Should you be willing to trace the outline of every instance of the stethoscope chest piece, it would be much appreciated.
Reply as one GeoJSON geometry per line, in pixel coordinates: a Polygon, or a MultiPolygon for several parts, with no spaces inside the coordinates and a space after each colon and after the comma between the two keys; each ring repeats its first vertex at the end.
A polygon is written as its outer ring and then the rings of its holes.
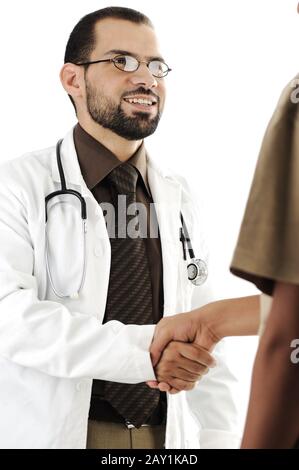
{"type": "Polygon", "coordinates": [[[202,260],[200,259],[192,259],[192,261],[188,264],[187,268],[188,278],[194,285],[199,286],[201,285],[207,280],[208,274],[207,264],[202,260]]]}
{"type": "Polygon", "coordinates": [[[207,280],[208,274],[208,270],[207,265],[205,261],[201,259],[195,258],[195,256],[191,241],[182,213],[180,213],[181,222],[182,226],[180,229],[180,240],[182,244],[183,252],[183,258],[186,262],[187,258],[187,253],[189,258],[189,262],[187,266],[187,275],[190,282],[196,286],[200,286],[207,280]]]}

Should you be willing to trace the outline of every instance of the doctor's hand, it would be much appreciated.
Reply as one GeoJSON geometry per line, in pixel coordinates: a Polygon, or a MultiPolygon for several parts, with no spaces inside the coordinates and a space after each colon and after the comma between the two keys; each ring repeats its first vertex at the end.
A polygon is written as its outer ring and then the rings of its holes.
{"type": "Polygon", "coordinates": [[[158,363],[154,369],[158,384],[154,382],[150,382],[147,384],[153,388],[158,388],[163,391],[167,391],[172,394],[178,393],[179,391],[186,390],[191,390],[199,379],[209,371],[209,367],[214,367],[216,363],[210,353],[206,350],[195,344],[172,341],[168,345],[164,350],[158,363]]]}

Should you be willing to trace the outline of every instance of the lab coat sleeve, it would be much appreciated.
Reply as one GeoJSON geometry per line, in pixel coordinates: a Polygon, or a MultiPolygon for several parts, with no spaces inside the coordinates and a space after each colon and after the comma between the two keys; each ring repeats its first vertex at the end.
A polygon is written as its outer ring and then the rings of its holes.
{"type": "Polygon", "coordinates": [[[199,443],[201,448],[206,449],[230,449],[239,448],[241,438],[238,425],[238,410],[236,406],[236,378],[227,365],[225,356],[226,340],[222,340],[214,349],[213,354],[217,362],[217,366],[209,371],[209,373],[200,380],[192,391],[186,393],[189,408],[197,426],[199,443]]]}
{"type": "Polygon", "coordinates": [[[134,325],[125,325],[117,321],[112,321],[103,325],[94,317],[75,311],[71,311],[59,302],[38,299],[37,280],[33,274],[34,258],[34,248],[30,234],[26,208],[20,191],[15,190],[12,182],[8,186],[4,170],[0,177],[0,356],[20,366],[35,369],[52,376],[67,378],[92,378],[129,383],[136,383],[155,379],[149,352],[155,326],[151,325],[138,326],[134,325]]]}
{"type": "MultiPolygon", "coordinates": [[[[240,443],[240,438],[238,416],[238,409],[236,405],[237,380],[230,368],[226,356],[226,351],[229,339],[225,339],[218,343],[213,352],[213,354],[217,362],[217,366],[209,371],[207,375],[200,380],[192,391],[186,393],[189,409],[195,421],[200,447],[208,449],[227,448],[238,448],[240,443]]],[[[191,229],[191,237],[195,251],[196,256],[204,259],[209,267],[209,250],[208,245],[203,227],[204,214],[204,203],[199,204],[195,203],[196,197],[189,189],[193,205],[190,214],[190,220],[189,225],[191,229]]],[[[209,272],[208,280],[201,286],[193,288],[192,303],[192,309],[197,308],[210,302],[216,300],[215,290],[213,284],[213,274],[209,272]]]]}

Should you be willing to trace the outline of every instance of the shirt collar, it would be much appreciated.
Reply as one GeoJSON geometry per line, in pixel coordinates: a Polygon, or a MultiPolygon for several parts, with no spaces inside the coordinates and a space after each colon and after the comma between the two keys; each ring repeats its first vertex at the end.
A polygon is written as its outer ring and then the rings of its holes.
{"type": "MultiPolygon", "coordinates": [[[[74,129],[74,141],[79,163],[83,177],[86,183],[87,187],[91,190],[107,176],[111,171],[122,163],[111,151],[89,134],[77,123],[74,129]]],[[[150,194],[147,175],[147,156],[144,144],[143,142],[134,154],[127,162],[133,165],[138,171],[149,194],[150,194]]]]}

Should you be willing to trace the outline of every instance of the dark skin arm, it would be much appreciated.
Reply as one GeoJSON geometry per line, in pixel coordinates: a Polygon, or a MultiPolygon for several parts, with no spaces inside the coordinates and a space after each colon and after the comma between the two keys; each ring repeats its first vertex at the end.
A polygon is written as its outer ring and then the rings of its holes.
{"type": "MultiPolygon", "coordinates": [[[[220,300],[206,305],[190,312],[178,314],[170,317],[163,318],[157,325],[151,347],[151,354],[153,366],[157,368],[156,373],[159,372],[160,365],[164,363],[164,358],[159,362],[162,352],[171,353],[171,340],[191,343],[199,348],[199,355],[201,356],[205,350],[210,353],[218,341],[225,336],[248,335],[252,335],[257,334],[260,316],[259,309],[259,296],[250,296],[241,298],[220,300]]],[[[155,381],[146,382],[150,387],[155,388],[172,393],[176,393],[184,388],[177,388],[158,377],[159,383],[155,381]]],[[[210,367],[210,364],[203,363],[205,366],[210,367]]]]}
{"type": "Polygon", "coordinates": [[[272,449],[283,448],[293,448],[299,436],[299,364],[294,364],[290,357],[293,350],[290,345],[294,339],[299,338],[299,286],[285,283],[277,282],[274,292],[272,307],[267,322],[265,331],[261,339],[254,365],[251,392],[246,424],[241,448],[268,448],[272,449]]]}

